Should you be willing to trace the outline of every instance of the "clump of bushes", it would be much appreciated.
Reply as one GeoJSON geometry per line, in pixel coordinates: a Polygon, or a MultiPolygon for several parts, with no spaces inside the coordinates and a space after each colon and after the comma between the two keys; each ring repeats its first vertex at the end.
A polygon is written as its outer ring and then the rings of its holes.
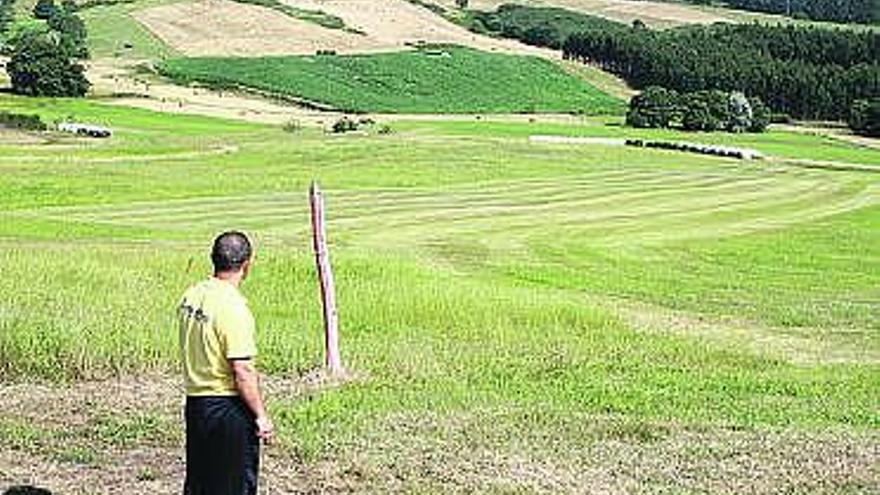
{"type": "Polygon", "coordinates": [[[342,117],[334,123],[331,129],[333,133],[344,133],[353,131],[357,131],[359,128],[359,123],[355,120],[348,117],[342,117]]]}
{"type": "MultiPolygon", "coordinates": [[[[331,131],[338,134],[343,133],[363,130],[366,128],[372,128],[377,124],[373,119],[366,117],[355,119],[345,116],[335,122],[331,127],[331,131]]],[[[383,125],[377,129],[377,134],[390,134],[392,131],[390,127],[386,125],[383,125]]]]}
{"type": "Polygon", "coordinates": [[[856,100],[851,107],[848,123],[851,129],[857,134],[872,137],[880,137],[880,97],[864,100],[856,100]]]}
{"type": "Polygon", "coordinates": [[[40,131],[44,131],[48,129],[48,127],[38,115],[21,114],[3,111],[0,111],[0,127],[22,130],[40,131]]]}
{"type": "Polygon", "coordinates": [[[750,98],[740,92],[725,92],[716,90],[700,91],[681,94],[673,90],[653,85],[631,99],[626,118],[627,125],[640,128],[662,128],[677,127],[690,131],[725,131],[737,133],[744,132],[764,132],[769,124],[771,116],[769,111],[760,99],[754,97],[750,98]]]}

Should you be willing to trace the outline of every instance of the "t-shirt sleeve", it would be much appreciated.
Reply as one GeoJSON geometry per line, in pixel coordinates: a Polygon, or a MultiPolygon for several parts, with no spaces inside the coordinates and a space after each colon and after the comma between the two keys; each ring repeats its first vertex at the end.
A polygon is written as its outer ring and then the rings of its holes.
{"type": "Polygon", "coordinates": [[[252,314],[246,304],[236,304],[228,307],[218,315],[217,328],[224,345],[224,352],[227,359],[244,359],[253,357],[257,355],[257,350],[255,340],[255,322],[252,314]]]}

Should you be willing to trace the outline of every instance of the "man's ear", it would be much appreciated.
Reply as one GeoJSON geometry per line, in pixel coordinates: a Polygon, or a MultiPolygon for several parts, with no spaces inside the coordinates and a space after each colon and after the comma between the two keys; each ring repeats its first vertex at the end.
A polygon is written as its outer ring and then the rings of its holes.
{"type": "Polygon", "coordinates": [[[241,267],[242,275],[242,279],[246,279],[249,274],[251,269],[252,263],[252,259],[249,259],[243,263],[241,267]]]}

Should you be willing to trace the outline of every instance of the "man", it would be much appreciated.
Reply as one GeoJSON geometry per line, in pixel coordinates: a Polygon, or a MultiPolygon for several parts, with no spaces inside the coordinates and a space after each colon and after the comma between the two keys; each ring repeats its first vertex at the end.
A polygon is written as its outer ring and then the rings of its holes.
{"type": "Polygon", "coordinates": [[[266,412],[259,387],[258,376],[253,361],[257,353],[254,336],[255,322],[245,299],[237,288],[249,274],[252,264],[252,247],[247,237],[239,232],[226,232],[216,238],[211,255],[214,268],[214,276],[186,290],[179,308],[179,327],[180,349],[187,398],[185,407],[186,429],[186,468],[185,495],[256,495],[260,441],[269,442],[273,433],[273,425],[266,412]]]}

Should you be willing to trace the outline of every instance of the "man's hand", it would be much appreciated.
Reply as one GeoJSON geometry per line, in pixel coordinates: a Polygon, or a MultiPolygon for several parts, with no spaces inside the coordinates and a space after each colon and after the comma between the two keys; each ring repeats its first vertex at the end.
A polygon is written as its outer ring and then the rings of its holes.
{"type": "Polygon", "coordinates": [[[236,387],[242,399],[247,405],[256,418],[256,434],[265,443],[269,443],[273,437],[274,429],[273,425],[265,409],[259,387],[259,376],[251,359],[240,359],[238,360],[229,360],[234,374],[236,387]]]}
{"type": "Polygon", "coordinates": [[[256,417],[257,435],[265,444],[271,443],[274,433],[274,428],[273,424],[271,420],[268,416],[256,417]]]}

